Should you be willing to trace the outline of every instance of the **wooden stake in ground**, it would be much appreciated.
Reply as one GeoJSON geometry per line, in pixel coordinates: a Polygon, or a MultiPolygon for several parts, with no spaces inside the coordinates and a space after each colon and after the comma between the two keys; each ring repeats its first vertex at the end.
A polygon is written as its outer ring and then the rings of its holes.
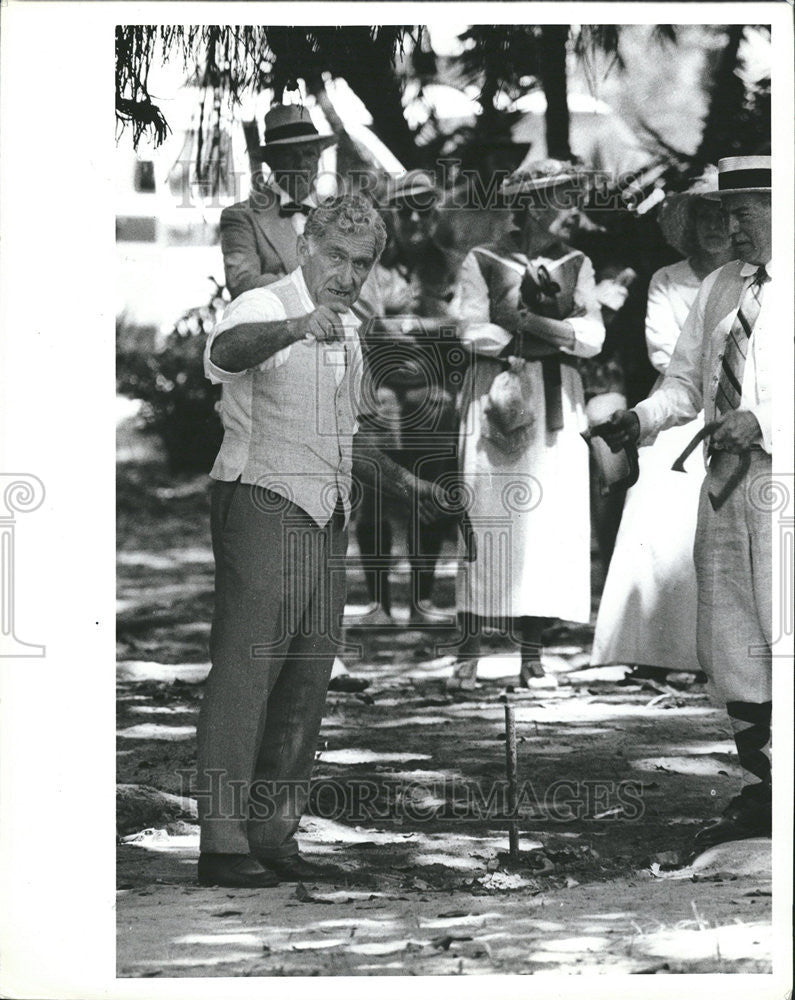
{"type": "Polygon", "coordinates": [[[506,700],[505,709],[506,752],[507,796],[508,813],[510,817],[509,824],[509,855],[513,858],[517,858],[519,854],[518,837],[518,819],[516,818],[517,802],[518,768],[515,717],[514,706],[506,700]]]}

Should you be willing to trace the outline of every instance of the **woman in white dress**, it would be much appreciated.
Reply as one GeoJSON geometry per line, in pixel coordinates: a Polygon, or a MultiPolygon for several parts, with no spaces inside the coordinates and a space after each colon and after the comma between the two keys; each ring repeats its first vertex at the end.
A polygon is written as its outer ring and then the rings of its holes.
{"type": "MultiPolygon", "coordinates": [[[[598,613],[591,660],[592,665],[618,664],[652,666],[673,670],[699,671],[696,649],[696,589],[693,549],[701,477],[693,472],[683,474],[672,471],[671,466],[703,424],[701,416],[690,423],[663,431],[651,446],[639,449],[640,480],[628,493],[598,613]]],[[[685,320],[703,278],[734,257],[720,204],[700,196],[717,189],[717,178],[706,174],[686,192],[669,196],[660,208],[659,222],[666,240],[687,257],[656,272],[650,282],[646,321],[646,338],[650,361],[660,374],[655,389],[666,371],[685,320]]]]}
{"type": "Polygon", "coordinates": [[[460,335],[473,352],[473,362],[462,390],[460,454],[462,488],[478,546],[475,562],[458,561],[457,604],[463,636],[456,676],[464,687],[474,684],[483,625],[506,629],[521,648],[521,682],[530,687],[546,682],[541,664],[541,632],[552,618],[587,623],[590,615],[590,538],[588,450],[580,434],[586,427],[583,387],[575,359],[597,355],[602,346],[604,331],[591,260],[565,243],[577,223],[579,180],[570,164],[541,160],[514,174],[503,187],[506,197],[522,196],[514,217],[518,229],[489,244],[473,248],[462,265],[457,306],[460,335]]]}

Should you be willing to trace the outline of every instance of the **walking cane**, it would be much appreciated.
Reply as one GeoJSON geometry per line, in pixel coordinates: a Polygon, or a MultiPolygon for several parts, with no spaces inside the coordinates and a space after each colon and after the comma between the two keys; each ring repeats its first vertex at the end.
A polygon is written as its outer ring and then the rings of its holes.
{"type": "MultiPolygon", "coordinates": [[[[721,490],[716,494],[708,493],[708,498],[714,511],[719,510],[723,505],[750,468],[751,456],[749,451],[744,451],[739,454],[739,460],[737,468],[727,480],[721,490]]],[[[704,426],[692,439],[685,449],[676,460],[672,466],[672,471],[687,472],[684,466],[685,462],[700,443],[720,426],[721,421],[712,421],[704,426]]]]}

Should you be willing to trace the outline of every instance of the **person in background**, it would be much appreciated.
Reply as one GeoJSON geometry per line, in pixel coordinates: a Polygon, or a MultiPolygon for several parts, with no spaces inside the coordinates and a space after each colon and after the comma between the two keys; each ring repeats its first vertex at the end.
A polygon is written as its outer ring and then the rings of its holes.
{"type": "MultiPolygon", "coordinates": [[[[296,237],[302,235],[308,213],[317,203],[317,186],[321,153],[338,142],[335,135],[319,133],[306,107],[299,105],[276,105],[271,107],[264,117],[264,144],[250,154],[254,167],[251,194],[247,200],[225,208],[221,213],[220,230],[226,285],[232,300],[249,289],[265,286],[297,268],[296,237]],[[264,179],[260,166],[265,163],[270,175],[264,179]]],[[[366,319],[379,313],[380,305],[372,275],[365,284],[354,309],[356,315],[366,319]]]]}
{"type": "Polygon", "coordinates": [[[709,678],[713,695],[725,706],[733,731],[742,777],[741,792],[695,836],[695,850],[727,841],[772,834],[772,793],[770,748],[772,699],[772,509],[769,497],[772,475],[773,426],[772,381],[777,354],[776,344],[791,336],[791,326],[773,313],[771,303],[776,264],[772,260],[770,156],[736,156],[718,161],[718,195],[726,216],[735,259],[709,274],[700,286],[659,389],[632,409],[614,414],[603,436],[614,451],[630,442],[651,443],[661,430],[692,421],[703,409],[706,425],[716,424],[704,449],[706,472],[699,500],[694,556],[697,587],[696,643],[699,663],[709,678]]]}
{"type": "Polygon", "coordinates": [[[293,271],[298,265],[296,238],[303,233],[307,214],[316,204],[315,190],[321,153],[337,141],[335,135],[323,135],[318,132],[306,108],[296,105],[274,105],[265,116],[264,143],[254,155],[255,166],[264,162],[270,169],[270,178],[265,182],[260,171],[256,169],[252,176],[252,192],[246,201],[225,208],[221,213],[220,234],[227,288],[232,299],[253,288],[265,286],[293,271]]]}
{"type": "MultiPolygon", "coordinates": [[[[375,272],[384,311],[365,338],[366,379],[363,393],[365,413],[362,423],[392,458],[419,476],[432,481],[452,480],[456,475],[457,425],[454,402],[464,358],[449,309],[454,296],[457,270],[454,254],[437,242],[440,193],[431,174],[416,169],[396,179],[387,194],[386,219],[391,238],[375,272]]],[[[363,562],[370,607],[357,624],[377,625],[392,624],[392,600],[389,572],[392,543],[392,522],[397,515],[380,492],[364,491],[355,530],[363,562]]],[[[455,518],[449,517],[427,525],[410,515],[406,527],[410,576],[409,597],[410,625],[443,622],[432,601],[437,559],[445,537],[454,534],[455,518]]]]}
{"type": "MultiPolygon", "coordinates": [[[[696,649],[696,580],[692,556],[700,484],[696,477],[672,473],[671,466],[703,424],[700,416],[684,424],[661,431],[654,444],[639,451],[640,481],[629,491],[599,608],[590,664],[625,664],[695,672],[699,671],[696,649]]],[[[682,261],[661,268],[653,276],[649,287],[646,326],[646,338],[650,361],[660,374],[655,389],[661,384],[685,321],[703,279],[734,256],[721,204],[704,196],[717,190],[716,168],[694,183],[687,192],[670,195],[660,207],[659,223],[668,243],[687,256],[682,261]]]]}
{"type": "Polygon", "coordinates": [[[590,259],[567,244],[577,224],[582,181],[573,165],[554,160],[535,161],[509,178],[502,190],[515,206],[515,230],[494,243],[474,248],[462,264],[458,310],[462,339],[474,356],[461,396],[461,485],[478,545],[475,563],[458,562],[457,604],[462,635],[455,678],[463,686],[474,685],[484,625],[497,625],[509,631],[521,649],[520,682],[529,687],[550,683],[541,664],[542,632],[554,618],[586,623],[590,616],[589,455],[580,433],[587,428],[582,380],[575,364],[578,358],[598,355],[605,335],[590,259]]]}

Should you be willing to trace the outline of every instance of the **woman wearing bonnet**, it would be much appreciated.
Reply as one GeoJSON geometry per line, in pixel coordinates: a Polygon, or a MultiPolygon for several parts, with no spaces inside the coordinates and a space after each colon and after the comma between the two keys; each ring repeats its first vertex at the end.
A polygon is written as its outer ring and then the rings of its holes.
{"type": "MultiPolygon", "coordinates": [[[[671,471],[672,464],[703,424],[701,416],[690,423],[661,432],[653,445],[639,449],[640,478],[628,494],[598,613],[591,661],[592,665],[625,664],[695,672],[700,671],[696,654],[696,586],[693,553],[700,478],[671,471]]],[[[686,258],[658,270],[650,281],[646,320],[646,339],[650,362],[659,373],[655,389],[664,376],[683,325],[703,278],[734,257],[720,203],[702,196],[717,189],[717,172],[713,167],[684,192],[669,195],[660,207],[658,221],[666,241],[686,258]]]]}

